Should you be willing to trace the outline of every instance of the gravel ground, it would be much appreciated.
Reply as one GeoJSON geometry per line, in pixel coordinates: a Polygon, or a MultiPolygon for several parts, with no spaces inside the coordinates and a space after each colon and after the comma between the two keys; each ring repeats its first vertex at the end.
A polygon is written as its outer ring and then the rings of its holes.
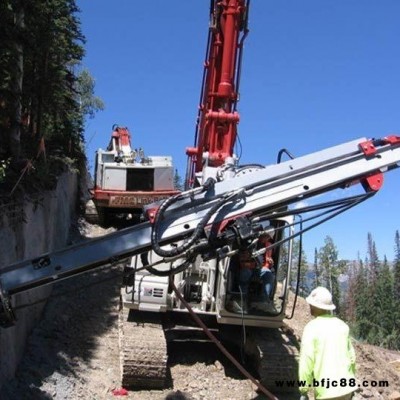
{"type": "MultiPolygon", "coordinates": [[[[26,353],[15,378],[5,386],[0,398],[12,400],[23,399],[55,399],[59,400],[80,399],[115,399],[112,390],[120,388],[120,374],[118,340],[118,301],[119,297],[117,271],[101,271],[92,276],[82,277],[57,286],[54,291],[53,297],[46,307],[44,317],[32,334],[27,345],[26,353]],[[95,284],[83,290],[78,288],[85,284],[95,284]],[[57,296],[64,291],[68,291],[67,295],[57,296]],[[101,283],[95,281],[107,280],[101,283]]],[[[172,344],[168,347],[169,357],[170,388],[160,391],[131,391],[124,398],[141,400],[160,399],[263,399],[254,392],[250,381],[243,379],[215,348],[212,343],[190,343],[181,342],[172,344]]]]}
{"type": "MultiPolygon", "coordinates": [[[[32,333],[28,342],[25,355],[19,367],[15,378],[3,386],[0,396],[2,400],[37,399],[55,399],[59,400],[82,399],[116,399],[113,390],[120,389],[120,374],[118,340],[118,308],[121,265],[111,269],[107,268],[92,274],[82,275],[60,283],[54,286],[52,297],[47,303],[42,320],[32,333]]],[[[249,380],[243,378],[215,347],[212,343],[179,342],[169,345],[169,387],[159,391],[131,391],[121,398],[142,400],[175,399],[222,399],[263,399],[264,397],[257,394],[249,380]]],[[[93,237],[112,231],[112,229],[104,230],[97,226],[81,222],[79,226],[82,236],[93,237]]]]}
{"type": "MultiPolygon", "coordinates": [[[[83,275],[55,285],[52,297],[46,307],[42,320],[32,333],[28,342],[25,355],[14,379],[4,385],[0,395],[1,400],[40,399],[72,400],[77,399],[110,399],[121,398],[143,400],[180,399],[225,400],[266,399],[257,393],[249,380],[242,377],[236,369],[223,356],[212,343],[178,342],[168,346],[170,383],[169,387],[160,391],[130,391],[124,396],[115,396],[112,391],[120,388],[120,375],[118,341],[118,311],[120,272],[121,265],[116,267],[100,270],[90,275],[83,275]]],[[[357,352],[359,356],[360,372],[368,379],[390,379],[390,388],[384,391],[366,390],[356,396],[360,399],[387,399],[400,384],[399,376],[389,364],[393,360],[400,359],[400,354],[357,344],[357,352]]],[[[300,336],[303,328],[308,319],[308,306],[303,302],[299,301],[295,318],[288,323],[290,327],[296,335],[300,336]]],[[[91,237],[100,235],[108,232],[94,225],[80,223],[80,231],[82,235],[91,237]]],[[[279,398],[289,400],[288,396],[279,398]]]]}

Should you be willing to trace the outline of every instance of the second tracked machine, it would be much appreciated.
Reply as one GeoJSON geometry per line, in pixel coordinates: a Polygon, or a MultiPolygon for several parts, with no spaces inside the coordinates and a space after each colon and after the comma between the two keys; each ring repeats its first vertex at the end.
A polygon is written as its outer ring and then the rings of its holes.
{"type": "MultiPolygon", "coordinates": [[[[307,155],[265,166],[256,164],[241,165],[234,151],[239,120],[237,109],[240,66],[244,40],[247,35],[249,0],[224,0],[216,2],[211,1],[209,31],[204,73],[194,145],[186,150],[188,161],[185,191],[162,201],[144,207],[145,222],[84,243],[9,266],[0,271],[1,325],[7,326],[17,323],[12,301],[14,294],[88,271],[119,260],[129,260],[124,272],[121,302],[122,385],[126,386],[160,388],[166,384],[167,366],[167,340],[173,339],[181,329],[198,325],[219,330],[222,338],[233,341],[245,341],[245,351],[256,360],[260,382],[275,392],[275,379],[296,379],[297,349],[281,329],[292,312],[287,306],[292,272],[299,265],[292,265],[294,239],[300,239],[303,233],[372,197],[383,185],[383,174],[400,166],[400,136],[391,135],[378,139],[360,138],[307,155]],[[242,265],[250,263],[254,273],[244,286],[242,277],[242,265]],[[349,195],[345,189],[356,184],[362,189],[358,195],[349,195]],[[332,191],[338,191],[335,201],[325,200],[323,195],[332,191]],[[265,267],[269,269],[267,281],[262,273],[265,267]],[[303,206],[305,198],[313,205],[303,206]]],[[[270,392],[263,392],[272,399],[270,392]]]]}
{"type": "Polygon", "coordinates": [[[129,216],[133,223],[138,222],[142,213],[144,205],[165,199],[178,193],[174,186],[174,172],[171,156],[147,156],[142,148],[134,149],[131,144],[131,135],[127,127],[113,125],[111,138],[106,150],[100,149],[96,152],[95,167],[94,187],[91,191],[92,204],[87,205],[86,212],[86,218],[91,222],[97,222],[101,225],[108,226],[112,221],[115,215],[129,216]]]}

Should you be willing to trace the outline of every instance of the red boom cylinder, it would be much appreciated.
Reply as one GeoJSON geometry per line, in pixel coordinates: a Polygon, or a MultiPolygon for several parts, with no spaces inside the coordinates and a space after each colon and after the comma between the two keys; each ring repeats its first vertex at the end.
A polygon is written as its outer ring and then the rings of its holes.
{"type": "Polygon", "coordinates": [[[224,164],[227,157],[232,157],[237,135],[237,126],[240,118],[235,108],[238,97],[238,63],[242,49],[242,39],[246,33],[248,5],[244,0],[223,0],[217,2],[211,1],[211,8],[209,38],[204,69],[202,92],[199,108],[199,114],[196,129],[195,146],[187,149],[186,153],[189,158],[188,162],[187,181],[193,183],[195,174],[202,171],[204,164],[203,155],[207,154],[207,166],[218,167],[224,164]]]}

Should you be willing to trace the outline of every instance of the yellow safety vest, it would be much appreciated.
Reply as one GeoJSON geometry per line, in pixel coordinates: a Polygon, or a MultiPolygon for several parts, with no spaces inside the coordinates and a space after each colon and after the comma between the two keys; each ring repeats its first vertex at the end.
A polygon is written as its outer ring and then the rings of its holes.
{"type": "Polygon", "coordinates": [[[326,314],[318,317],[308,323],[304,329],[302,338],[299,365],[299,387],[305,382],[305,387],[300,387],[300,392],[304,394],[313,387],[316,399],[330,399],[348,394],[356,390],[355,373],[355,353],[350,338],[348,325],[338,318],[330,314],[326,314]]]}

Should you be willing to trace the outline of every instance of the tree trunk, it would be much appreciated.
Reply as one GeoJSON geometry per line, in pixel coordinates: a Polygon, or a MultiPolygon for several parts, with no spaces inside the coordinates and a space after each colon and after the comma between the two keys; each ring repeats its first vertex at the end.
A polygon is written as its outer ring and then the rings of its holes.
{"type": "Polygon", "coordinates": [[[21,145],[21,128],[22,106],[23,65],[24,57],[22,35],[25,26],[24,21],[24,5],[23,0],[15,0],[13,3],[13,8],[15,19],[15,40],[12,47],[14,63],[15,69],[11,81],[11,91],[13,95],[11,106],[10,131],[10,149],[12,157],[16,160],[20,159],[21,145]]]}

